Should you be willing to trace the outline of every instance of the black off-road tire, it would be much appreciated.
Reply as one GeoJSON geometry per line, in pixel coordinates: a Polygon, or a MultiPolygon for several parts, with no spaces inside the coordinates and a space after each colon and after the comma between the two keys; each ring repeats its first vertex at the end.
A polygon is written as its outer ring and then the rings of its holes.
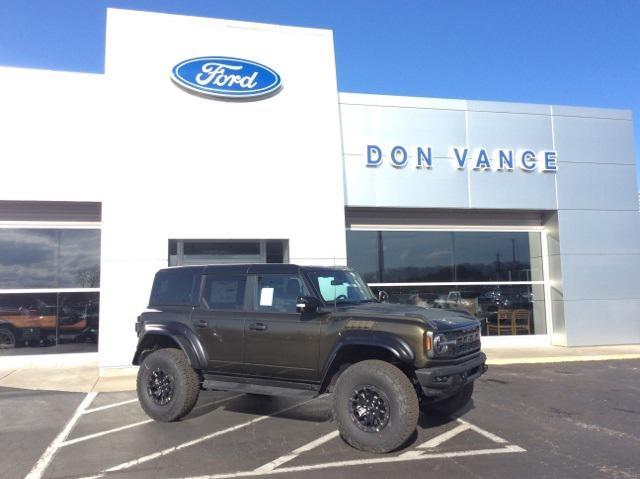
{"type": "Polygon", "coordinates": [[[12,349],[16,347],[16,336],[10,328],[6,327],[0,327],[0,349],[12,349]]]}
{"type": "Polygon", "coordinates": [[[156,350],[144,358],[140,365],[137,378],[137,392],[139,401],[142,408],[149,417],[157,421],[166,422],[176,421],[187,415],[192,410],[196,403],[200,392],[200,381],[197,374],[190,365],[188,359],[182,350],[171,348],[156,350]],[[171,397],[167,403],[163,405],[155,402],[147,388],[153,372],[158,370],[162,371],[172,380],[173,390],[171,397]]]}
{"type": "Polygon", "coordinates": [[[386,453],[397,449],[403,445],[415,431],[419,415],[419,404],[417,394],[411,382],[403,372],[392,364],[379,360],[366,360],[355,364],[346,369],[338,378],[333,396],[333,411],[341,436],[345,441],[356,449],[377,453],[386,453]],[[363,386],[369,386],[375,388],[385,400],[388,406],[388,421],[385,426],[378,431],[365,431],[358,425],[356,417],[353,413],[352,400],[356,392],[363,386]]]}
{"type": "Polygon", "coordinates": [[[474,390],[474,383],[470,382],[463,386],[459,392],[452,396],[442,400],[424,404],[422,409],[425,414],[429,414],[433,413],[444,416],[451,416],[456,414],[462,410],[470,401],[474,390]]]}

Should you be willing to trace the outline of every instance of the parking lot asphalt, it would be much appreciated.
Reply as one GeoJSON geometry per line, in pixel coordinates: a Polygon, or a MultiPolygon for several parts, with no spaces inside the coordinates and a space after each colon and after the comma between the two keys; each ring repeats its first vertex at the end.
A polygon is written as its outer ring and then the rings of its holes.
{"type": "Polygon", "coordinates": [[[133,392],[109,393],[67,393],[0,388],[0,478],[193,478],[257,477],[354,478],[376,477],[527,478],[640,478],[640,360],[596,362],[531,365],[495,366],[477,382],[473,403],[458,419],[422,416],[416,433],[404,448],[383,456],[356,451],[341,441],[331,417],[331,397],[325,396],[310,401],[231,394],[224,392],[203,392],[194,411],[180,423],[165,424],[149,421],[140,408],[133,392]]]}

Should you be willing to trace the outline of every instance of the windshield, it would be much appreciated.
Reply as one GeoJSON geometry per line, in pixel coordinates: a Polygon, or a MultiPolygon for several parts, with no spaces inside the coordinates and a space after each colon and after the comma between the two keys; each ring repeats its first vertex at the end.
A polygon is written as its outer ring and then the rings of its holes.
{"type": "Polygon", "coordinates": [[[312,270],[308,271],[309,278],[320,293],[324,302],[347,303],[359,303],[375,301],[375,297],[370,289],[357,273],[347,270],[331,270],[312,270]]]}

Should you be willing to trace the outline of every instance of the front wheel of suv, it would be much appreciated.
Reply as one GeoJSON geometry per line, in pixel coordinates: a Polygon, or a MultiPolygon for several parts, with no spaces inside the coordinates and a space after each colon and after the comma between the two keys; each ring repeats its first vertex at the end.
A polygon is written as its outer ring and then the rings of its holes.
{"type": "Polygon", "coordinates": [[[199,379],[196,373],[191,367],[187,358],[182,350],[171,348],[154,351],[143,359],[140,365],[137,378],[137,394],[142,408],[149,417],[157,421],[166,422],[176,421],[187,415],[193,408],[197,401],[200,389],[199,379]]]}
{"type": "Polygon", "coordinates": [[[401,447],[416,429],[419,413],[419,406],[417,394],[411,382],[403,372],[392,364],[378,360],[366,360],[355,364],[346,369],[339,377],[335,387],[333,409],[338,428],[344,440],[356,449],[378,453],[386,453],[401,447]]]}

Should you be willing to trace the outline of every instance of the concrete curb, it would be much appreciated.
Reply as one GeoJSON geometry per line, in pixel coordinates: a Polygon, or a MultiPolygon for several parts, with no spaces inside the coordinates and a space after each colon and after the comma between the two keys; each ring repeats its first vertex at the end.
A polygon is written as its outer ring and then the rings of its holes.
{"type": "Polygon", "coordinates": [[[640,359],[640,354],[617,354],[615,355],[595,355],[573,356],[539,357],[523,357],[519,358],[491,359],[486,360],[488,365],[537,364],[553,363],[576,362],[604,361],[611,360],[617,360],[640,359]]]}

